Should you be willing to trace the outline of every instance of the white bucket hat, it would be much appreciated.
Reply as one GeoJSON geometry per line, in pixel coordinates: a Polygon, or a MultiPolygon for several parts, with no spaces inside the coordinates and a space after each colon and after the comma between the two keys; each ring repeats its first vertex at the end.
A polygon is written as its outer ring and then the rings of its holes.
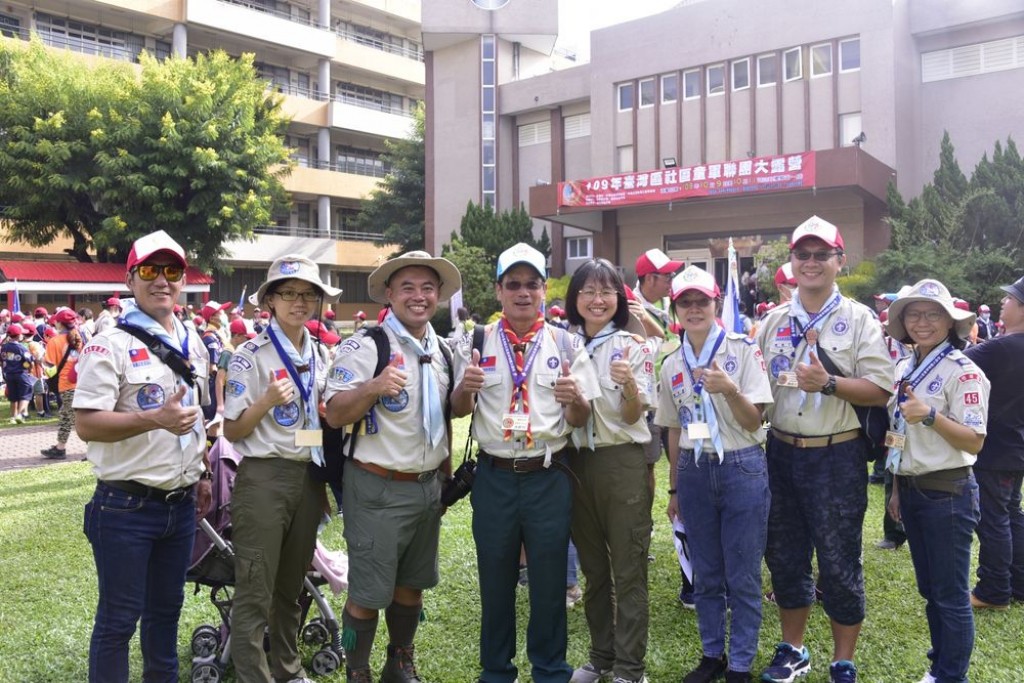
{"type": "Polygon", "coordinates": [[[440,283],[438,294],[438,301],[442,302],[450,299],[452,295],[462,287],[462,279],[458,268],[450,261],[441,257],[433,257],[425,251],[411,251],[385,262],[371,273],[368,278],[368,292],[371,300],[383,304],[388,304],[386,291],[391,276],[400,269],[412,266],[419,266],[431,269],[437,273],[440,283]]]}
{"type": "Polygon", "coordinates": [[[953,319],[955,332],[958,338],[966,339],[970,333],[976,318],[975,313],[956,308],[952,297],[945,285],[935,279],[924,279],[909,287],[906,291],[901,288],[899,297],[891,304],[888,310],[887,330],[890,336],[899,341],[906,339],[908,335],[902,317],[904,309],[911,303],[921,301],[939,304],[953,319]]]}
{"type": "Polygon", "coordinates": [[[267,289],[272,283],[283,280],[296,279],[305,281],[323,291],[324,301],[330,303],[336,302],[340,297],[342,290],[326,285],[320,278],[318,266],[308,258],[294,253],[277,258],[268,269],[267,280],[249,298],[249,302],[256,306],[261,304],[265,296],[267,289]]]}

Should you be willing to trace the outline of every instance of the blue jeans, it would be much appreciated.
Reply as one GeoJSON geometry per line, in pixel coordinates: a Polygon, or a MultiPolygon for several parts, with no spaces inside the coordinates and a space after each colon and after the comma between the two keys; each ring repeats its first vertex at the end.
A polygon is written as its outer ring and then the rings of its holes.
{"type": "Polygon", "coordinates": [[[681,451],[677,466],[677,500],[691,546],[695,588],[694,600],[704,656],[717,658],[726,653],[726,591],[731,611],[729,659],[730,669],[737,671],[750,671],[757,650],[761,616],[761,562],[765,551],[770,498],[765,454],[759,446],[724,453],[723,463],[709,462],[705,452],[695,464],[692,450],[681,451]]]}
{"type": "Polygon", "coordinates": [[[143,659],[142,682],[147,683],[176,683],[178,679],[177,635],[179,617],[184,597],[185,574],[190,563],[196,526],[194,497],[190,495],[174,505],[155,500],[143,499],[98,482],[93,498],[84,508],[84,532],[92,546],[98,577],[98,604],[89,650],[89,683],[126,683],[129,679],[128,653],[129,643],[141,618],[140,642],[143,659]]]}
{"type": "Polygon", "coordinates": [[[978,581],[974,589],[975,596],[981,600],[996,605],[1007,605],[1011,598],[1024,601],[1024,513],[1021,508],[1024,472],[1010,471],[975,470],[975,476],[979,487],[981,516],[976,531],[979,541],[978,581]]]}
{"type": "Polygon", "coordinates": [[[920,488],[908,484],[906,477],[899,480],[900,509],[915,570],[919,593],[926,599],[926,615],[930,633],[932,666],[931,673],[939,683],[958,683],[966,681],[974,640],[974,622],[969,590],[971,547],[975,527],[979,517],[978,487],[972,475],[964,481],[963,493],[955,494],[920,488]]]}

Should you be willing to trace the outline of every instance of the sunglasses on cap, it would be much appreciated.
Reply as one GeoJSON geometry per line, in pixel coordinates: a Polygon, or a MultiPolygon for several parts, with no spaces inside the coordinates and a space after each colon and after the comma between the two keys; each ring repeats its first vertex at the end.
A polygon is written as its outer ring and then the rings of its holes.
{"type": "Polygon", "coordinates": [[[164,265],[142,264],[135,267],[134,270],[143,281],[155,281],[162,273],[168,282],[176,282],[182,279],[185,272],[185,268],[179,265],[164,265]]]}

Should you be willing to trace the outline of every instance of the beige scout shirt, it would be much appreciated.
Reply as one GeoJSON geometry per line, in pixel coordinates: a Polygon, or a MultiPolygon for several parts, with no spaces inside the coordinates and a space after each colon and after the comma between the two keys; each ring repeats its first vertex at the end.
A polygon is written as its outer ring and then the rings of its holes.
{"type": "MultiPolygon", "coordinates": [[[[473,435],[482,450],[493,456],[507,458],[534,457],[556,452],[564,448],[572,428],[565,420],[563,406],[554,399],[554,384],[560,374],[563,355],[572,361],[571,372],[581,384],[584,396],[590,401],[599,394],[601,388],[589,380],[597,375],[589,367],[589,358],[579,337],[548,324],[536,337],[542,345],[526,380],[529,396],[529,419],[534,441],[533,448],[525,448],[525,439],[504,440],[502,417],[509,413],[513,387],[511,371],[500,340],[498,324],[486,326],[480,365],[485,374],[484,386],[476,395],[476,413],[473,422],[473,435]]],[[[461,382],[472,356],[472,332],[463,336],[453,345],[456,387],[461,382]]],[[[529,344],[525,356],[529,355],[535,341],[529,344]]]]}
{"type": "MultiPolygon", "coordinates": [[[[937,366],[919,382],[913,392],[917,398],[940,413],[980,434],[986,434],[990,383],[983,371],[961,352],[954,350],[939,362],[937,366]]],[[[906,439],[897,474],[910,476],[973,465],[978,456],[954,448],[932,428],[919,423],[906,425],[906,439]]],[[[898,364],[895,377],[902,378],[910,359],[906,358],[898,364]]],[[[889,404],[890,416],[895,411],[896,399],[894,395],[889,404]]]]}
{"type": "MultiPolygon", "coordinates": [[[[83,348],[77,363],[78,382],[73,403],[74,409],[126,412],[139,412],[158,408],[177,391],[183,381],[137,338],[115,327],[93,337],[83,348]]],[[[193,431],[187,446],[183,448],[179,436],[163,429],[156,429],[116,442],[89,441],[86,458],[92,463],[94,475],[101,480],[119,481],[130,480],[152,487],[168,490],[193,485],[202,473],[202,457],[206,449],[205,432],[200,425],[200,435],[193,431]]],[[[209,367],[205,348],[197,335],[189,334],[189,359],[197,374],[195,387],[191,391],[193,405],[207,405],[210,399],[207,392],[209,367]]]]}
{"type": "Polygon", "coordinates": [[[596,448],[632,443],[642,444],[650,441],[650,433],[643,417],[630,425],[624,424],[622,418],[622,387],[611,379],[610,370],[612,361],[622,359],[624,349],[629,348],[629,360],[639,393],[638,399],[645,410],[653,403],[654,356],[649,345],[627,332],[619,330],[610,339],[596,348],[591,358],[591,365],[596,373],[602,392],[591,403],[594,428],[594,444],[596,448]]]}
{"type": "MultiPolygon", "coordinates": [[[[442,439],[437,447],[431,447],[423,426],[422,370],[426,367],[418,362],[417,353],[410,344],[402,342],[388,326],[384,324],[383,329],[389,341],[391,360],[400,352],[404,363],[398,367],[408,375],[406,385],[398,397],[384,397],[371,407],[375,428],[371,426],[358,436],[354,456],[356,460],[375,464],[388,469],[404,472],[418,473],[437,469],[449,454],[448,439],[442,439]]],[[[329,401],[334,394],[359,388],[373,379],[377,363],[377,348],[371,338],[355,335],[340,346],[329,372],[325,393],[325,401],[329,401]]],[[[446,361],[437,344],[446,343],[430,331],[433,338],[430,371],[434,372],[443,410],[447,402],[449,378],[446,361]]]]}
{"type": "MultiPolygon", "coordinates": [[[[852,404],[835,396],[826,396],[817,392],[803,394],[799,388],[779,387],[777,381],[780,372],[793,370],[796,364],[790,332],[790,306],[788,302],[770,311],[758,329],[757,340],[765,358],[775,403],[766,414],[772,426],[790,434],[813,436],[835,434],[859,428],[860,424],[852,404]]],[[[826,319],[817,342],[845,377],[866,379],[888,392],[892,391],[894,367],[883,338],[881,327],[867,307],[843,296],[838,308],[826,319]]],[[[796,350],[801,363],[809,363],[809,355],[805,353],[806,344],[801,340],[796,350]]]]}
{"type": "MultiPolygon", "coordinates": [[[[285,363],[279,356],[267,333],[263,333],[235,349],[228,366],[228,374],[224,391],[225,397],[224,419],[235,420],[266,391],[272,373],[287,372],[285,363]]],[[[305,424],[305,405],[296,387],[294,400],[290,403],[272,408],[249,435],[233,443],[236,450],[245,457],[258,458],[278,457],[299,461],[310,461],[312,457],[310,446],[296,446],[296,431],[307,428],[305,424]]],[[[322,355],[315,352],[316,369],[311,402],[317,406],[324,387],[327,365],[322,355]]],[[[285,375],[291,383],[290,375],[285,375]]]]}
{"type": "MultiPolygon", "coordinates": [[[[695,413],[693,385],[680,350],[664,359],[661,372],[661,386],[654,423],[669,428],[681,428],[680,449],[693,449],[693,444],[688,436],[686,425],[693,421],[695,413]]],[[[747,399],[754,404],[772,405],[773,399],[761,352],[753,342],[743,334],[729,333],[714,358],[720,368],[726,372],[747,399]]],[[[702,400],[711,400],[714,406],[724,450],[728,452],[758,445],[764,441],[764,431],[761,427],[755,432],[747,432],[735,421],[725,396],[703,393],[702,400]]],[[[710,339],[705,343],[715,343],[710,339]]]]}

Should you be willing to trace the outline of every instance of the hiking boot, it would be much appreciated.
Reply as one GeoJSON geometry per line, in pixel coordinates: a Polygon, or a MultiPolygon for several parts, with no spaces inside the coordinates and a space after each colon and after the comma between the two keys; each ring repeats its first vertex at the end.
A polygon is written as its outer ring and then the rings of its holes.
{"type": "Polygon", "coordinates": [[[421,679],[418,675],[414,662],[414,644],[406,647],[399,647],[388,644],[387,649],[387,658],[380,677],[380,683],[421,683],[421,679]]]}
{"type": "Polygon", "coordinates": [[[857,669],[853,662],[849,660],[840,660],[830,664],[829,679],[830,683],[857,683],[857,669]]]}
{"type": "Polygon", "coordinates": [[[592,662],[588,662],[575,670],[570,680],[570,683],[596,683],[603,680],[608,680],[612,673],[612,668],[602,669],[596,666],[592,662]]]}
{"type": "Polygon", "coordinates": [[[788,643],[783,642],[776,645],[775,654],[768,668],[762,673],[761,680],[767,683],[790,683],[810,672],[809,653],[806,647],[802,647],[798,650],[788,643]]]}
{"type": "Polygon", "coordinates": [[[41,449],[42,456],[47,459],[66,459],[66,449],[58,449],[56,446],[45,449],[41,449]]]}
{"type": "Polygon", "coordinates": [[[346,681],[349,683],[374,683],[373,680],[372,673],[369,668],[353,670],[346,667],[346,681]]]}
{"type": "Polygon", "coordinates": [[[687,674],[683,679],[683,683],[711,683],[722,678],[727,670],[727,657],[723,655],[717,658],[703,656],[697,668],[687,674]]]}
{"type": "Polygon", "coordinates": [[[901,542],[898,542],[888,538],[884,538],[877,543],[875,547],[882,550],[895,550],[900,548],[902,544],[901,542]]]}

